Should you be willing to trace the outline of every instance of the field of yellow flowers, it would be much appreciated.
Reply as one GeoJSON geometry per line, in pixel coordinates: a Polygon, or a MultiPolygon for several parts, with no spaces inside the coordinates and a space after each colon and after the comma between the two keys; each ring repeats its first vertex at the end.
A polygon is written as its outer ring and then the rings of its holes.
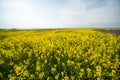
{"type": "Polygon", "coordinates": [[[107,34],[89,29],[68,29],[62,30],[64,29],[56,30],[48,30],[42,31],[32,30],[26,31],[28,30],[14,31],[0,31],[0,79],[21,80],[34,80],[32,79],[39,80],[118,80],[120,75],[120,36],[116,36],[112,34],[107,34]]]}

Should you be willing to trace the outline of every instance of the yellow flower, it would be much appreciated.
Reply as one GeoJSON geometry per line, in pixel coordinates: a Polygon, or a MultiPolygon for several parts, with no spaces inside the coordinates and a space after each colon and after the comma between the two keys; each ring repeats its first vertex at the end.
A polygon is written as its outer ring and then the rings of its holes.
{"type": "Polygon", "coordinates": [[[40,71],[40,66],[36,65],[36,71],[40,71]]]}
{"type": "Polygon", "coordinates": [[[9,80],[16,80],[16,77],[12,75],[7,76],[9,77],[9,80]]]}
{"type": "Polygon", "coordinates": [[[102,80],[99,78],[97,78],[97,80],[102,80]]]}
{"type": "Polygon", "coordinates": [[[66,76],[65,75],[64,80],[69,80],[69,78],[70,77],[66,76]]]}
{"type": "Polygon", "coordinates": [[[70,80],[75,80],[75,78],[76,77],[72,76],[71,75],[70,80]]]}
{"type": "Polygon", "coordinates": [[[67,63],[69,67],[70,66],[74,64],[74,63],[75,62],[68,59],[67,63]]]}
{"type": "Polygon", "coordinates": [[[49,77],[47,77],[47,80],[51,80],[51,78],[49,77]]]}
{"type": "Polygon", "coordinates": [[[51,71],[53,75],[56,71],[56,68],[54,67],[53,68],[52,66],[51,71]]]}
{"type": "Polygon", "coordinates": [[[28,71],[26,69],[23,73],[24,76],[28,77],[29,75],[28,71]]]}
{"type": "Polygon", "coordinates": [[[55,77],[56,80],[58,80],[59,76],[59,72],[55,77]]]}
{"type": "Polygon", "coordinates": [[[30,77],[30,79],[34,79],[34,74],[31,74],[30,77]]]}
{"type": "Polygon", "coordinates": [[[4,60],[0,60],[0,64],[1,66],[4,62],[4,60]]]}
{"type": "Polygon", "coordinates": [[[46,64],[47,63],[47,59],[46,58],[44,63],[46,64]]]}
{"type": "Polygon", "coordinates": [[[92,76],[91,69],[89,68],[87,68],[87,76],[90,78],[92,76]]]}
{"type": "Polygon", "coordinates": [[[15,70],[18,75],[22,69],[22,67],[18,66],[16,66],[15,70]]]}
{"type": "Polygon", "coordinates": [[[117,68],[118,70],[120,64],[119,59],[119,54],[118,52],[120,48],[120,36],[116,37],[115,35],[103,33],[96,31],[93,29],[62,29],[58,30],[42,30],[41,31],[31,30],[12,31],[6,30],[8,31],[0,30],[0,68],[1,66],[0,78],[4,78],[3,77],[8,75],[9,79],[15,80],[16,79],[37,79],[37,78],[41,80],[45,79],[50,80],[54,79],[59,80],[59,79],[66,80],[71,79],[69,80],[82,79],[86,79],[86,78],[99,80],[110,76],[114,79],[116,80],[117,74],[117,68]],[[6,71],[10,72],[7,74],[3,74],[5,70],[1,70],[5,68],[6,67],[6,71]],[[49,68],[50,68],[50,70],[52,74],[51,76],[49,73],[49,68]],[[34,74],[30,74],[32,70],[33,73],[34,71],[34,74]],[[68,73],[72,71],[74,71],[70,74],[68,73]],[[52,61],[55,60],[57,61],[52,61]]]}
{"type": "Polygon", "coordinates": [[[64,75],[64,72],[62,70],[61,74],[63,78],[64,75]]]}
{"type": "Polygon", "coordinates": [[[44,79],[43,78],[45,74],[44,72],[41,72],[39,76],[40,79],[44,79]]]}

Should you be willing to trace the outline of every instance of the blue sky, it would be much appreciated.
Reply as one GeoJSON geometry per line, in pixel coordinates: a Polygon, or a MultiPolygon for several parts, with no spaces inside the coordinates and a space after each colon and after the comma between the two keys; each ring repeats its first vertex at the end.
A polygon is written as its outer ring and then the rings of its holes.
{"type": "Polygon", "coordinates": [[[0,0],[0,28],[61,28],[78,27],[120,27],[120,0],[0,0]]]}

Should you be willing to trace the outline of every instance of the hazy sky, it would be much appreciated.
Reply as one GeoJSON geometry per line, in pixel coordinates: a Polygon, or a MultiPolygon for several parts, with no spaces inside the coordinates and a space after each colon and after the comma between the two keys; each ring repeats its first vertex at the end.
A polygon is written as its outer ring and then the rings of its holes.
{"type": "Polygon", "coordinates": [[[87,27],[92,27],[90,26],[97,27],[103,27],[103,24],[105,28],[105,26],[116,27],[120,26],[120,0],[0,0],[0,28],[48,28],[67,27],[82,27],[80,26],[87,27]]]}

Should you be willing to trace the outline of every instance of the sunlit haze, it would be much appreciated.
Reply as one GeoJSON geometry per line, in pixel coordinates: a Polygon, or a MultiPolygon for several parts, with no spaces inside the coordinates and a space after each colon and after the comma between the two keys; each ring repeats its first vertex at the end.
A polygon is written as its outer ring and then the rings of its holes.
{"type": "Polygon", "coordinates": [[[120,0],[0,0],[0,28],[40,28],[57,28],[82,27],[97,27],[95,28],[104,27],[120,27],[120,0]]]}

